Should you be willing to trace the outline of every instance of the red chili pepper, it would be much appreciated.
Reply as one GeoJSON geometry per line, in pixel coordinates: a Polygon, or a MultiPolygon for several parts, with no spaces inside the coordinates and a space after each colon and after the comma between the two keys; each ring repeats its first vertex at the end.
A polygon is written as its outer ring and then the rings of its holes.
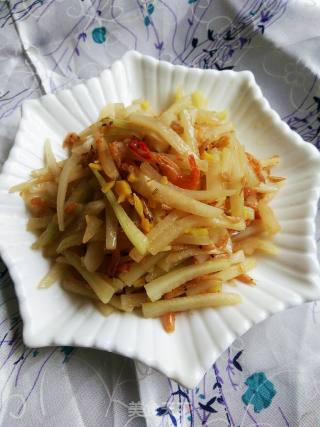
{"type": "Polygon", "coordinates": [[[153,154],[146,143],[143,141],[136,138],[132,138],[128,146],[131,151],[139,160],[146,161],[152,161],[154,158],[153,154]]]}

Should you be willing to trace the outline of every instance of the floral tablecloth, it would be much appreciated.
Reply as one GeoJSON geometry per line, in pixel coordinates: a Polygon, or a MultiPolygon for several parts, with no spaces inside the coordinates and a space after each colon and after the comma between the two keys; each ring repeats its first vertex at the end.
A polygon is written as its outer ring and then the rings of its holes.
{"type": "MultiPolygon", "coordinates": [[[[308,142],[320,147],[320,94],[318,77],[320,68],[320,4],[318,0],[51,0],[0,1],[0,165],[5,161],[17,129],[23,100],[69,86],[77,81],[96,75],[129,49],[134,49],[174,63],[204,68],[242,70],[252,70],[266,97],[287,123],[308,142]]],[[[188,390],[140,363],[115,355],[93,350],[68,347],[38,349],[25,347],[22,341],[21,322],[12,283],[5,265],[0,260],[0,424],[5,427],[70,426],[230,426],[315,427],[320,425],[320,303],[306,304],[277,315],[255,327],[231,346],[212,366],[195,390],[188,390]]]]}

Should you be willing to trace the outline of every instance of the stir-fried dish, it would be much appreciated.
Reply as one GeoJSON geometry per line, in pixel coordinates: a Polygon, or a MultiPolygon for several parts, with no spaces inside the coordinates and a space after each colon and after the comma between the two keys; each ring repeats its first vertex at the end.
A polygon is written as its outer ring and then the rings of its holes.
{"type": "Polygon", "coordinates": [[[281,230],[279,224],[268,203],[278,191],[284,178],[271,174],[271,168],[280,164],[278,155],[260,161],[245,150],[236,137],[235,130],[226,113],[211,111],[206,108],[206,101],[198,91],[189,96],[177,90],[172,104],[160,114],[156,114],[146,100],[137,100],[127,107],[119,103],[109,104],[102,111],[99,120],[79,134],[71,133],[65,137],[64,146],[68,152],[67,160],[57,161],[48,140],[45,144],[45,167],[32,172],[30,180],[11,189],[20,192],[31,216],[27,227],[38,234],[32,248],[42,250],[44,256],[52,260],[52,267],[39,286],[45,288],[59,281],[63,289],[93,301],[105,316],[115,310],[130,312],[139,309],[144,317],[160,317],[166,332],[174,331],[176,313],[193,309],[240,303],[240,294],[224,291],[224,283],[235,284],[234,278],[246,285],[255,285],[254,279],[247,273],[257,262],[251,257],[256,250],[273,256],[278,251],[270,239],[281,230]]]}

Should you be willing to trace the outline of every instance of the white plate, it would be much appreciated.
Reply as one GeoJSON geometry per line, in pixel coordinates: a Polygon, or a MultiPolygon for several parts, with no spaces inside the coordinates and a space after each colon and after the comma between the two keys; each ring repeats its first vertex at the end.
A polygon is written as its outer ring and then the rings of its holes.
{"type": "Polygon", "coordinates": [[[319,273],[314,236],[315,228],[314,221],[319,193],[320,167],[319,154],[313,146],[306,143],[284,123],[268,104],[250,72],[200,70],[171,65],[130,51],[99,77],[91,79],[70,89],[44,96],[39,99],[26,101],[23,106],[21,123],[14,146],[4,167],[0,182],[0,250],[14,282],[23,321],[23,338],[26,345],[33,347],[56,345],[68,345],[98,348],[119,353],[142,361],[188,387],[195,386],[209,367],[230,344],[252,326],[274,313],[320,296],[319,273]],[[240,306],[201,310],[177,316],[176,331],[172,334],[165,333],[158,319],[144,319],[132,314],[113,314],[107,318],[102,317],[90,304],[67,294],[57,285],[45,290],[37,290],[37,284],[48,268],[48,264],[39,251],[29,249],[35,237],[26,230],[27,214],[22,199],[16,194],[7,194],[11,186],[28,179],[32,169],[42,167],[43,146],[46,138],[50,138],[57,158],[63,158],[65,154],[61,146],[65,134],[70,131],[80,131],[98,118],[99,111],[108,101],[128,103],[143,96],[159,109],[166,106],[172,93],[179,86],[187,92],[200,89],[209,100],[209,107],[217,110],[228,109],[240,140],[250,152],[262,157],[280,154],[283,162],[276,173],[289,178],[272,204],[282,226],[282,231],[275,239],[282,252],[275,258],[261,257],[254,273],[257,283],[255,289],[241,284],[237,289],[244,299],[240,306]]]}

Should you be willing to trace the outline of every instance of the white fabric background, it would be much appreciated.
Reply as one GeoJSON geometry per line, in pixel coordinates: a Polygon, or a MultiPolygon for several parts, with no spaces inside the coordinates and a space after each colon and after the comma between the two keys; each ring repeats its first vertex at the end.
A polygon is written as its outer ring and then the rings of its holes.
{"type": "MultiPolygon", "coordinates": [[[[96,75],[130,48],[177,63],[203,67],[232,67],[236,70],[249,69],[253,71],[266,97],[283,118],[309,142],[320,146],[318,101],[319,94],[320,6],[317,0],[266,1],[218,0],[156,0],[152,1],[114,0],[25,0],[27,1],[0,1],[0,165],[5,160],[17,129],[22,101],[67,86],[79,80],[96,75]],[[106,40],[101,43],[94,41],[93,30],[103,27],[106,31],[106,40]],[[208,30],[213,30],[215,41],[208,40],[208,30]]],[[[198,426],[202,425],[233,426],[311,427],[320,425],[320,304],[313,303],[289,310],[258,325],[233,344],[209,371],[195,390],[185,390],[152,369],[119,356],[88,349],[57,348],[53,349],[26,349],[21,341],[21,326],[11,280],[4,265],[0,263],[0,424],[5,427],[70,426],[198,426]],[[244,383],[249,376],[262,371],[277,391],[269,406],[257,413],[252,402],[247,405],[241,399],[248,387],[244,383]],[[221,399],[212,403],[215,412],[209,412],[200,406],[216,396],[221,399]],[[238,359],[242,372],[231,364],[232,358],[241,351],[238,359]],[[218,375],[222,379],[221,387],[213,389],[218,375]]]]}

